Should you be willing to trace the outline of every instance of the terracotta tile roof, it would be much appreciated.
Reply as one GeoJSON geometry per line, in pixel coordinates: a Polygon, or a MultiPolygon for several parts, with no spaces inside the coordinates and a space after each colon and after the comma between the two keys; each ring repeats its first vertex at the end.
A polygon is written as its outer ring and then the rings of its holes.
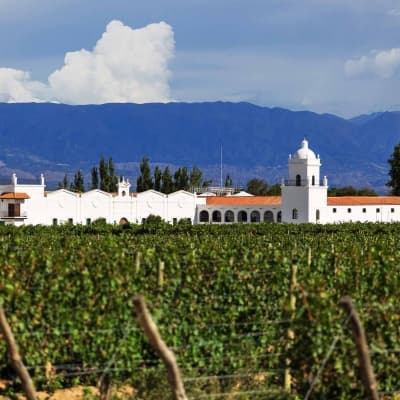
{"type": "Polygon", "coordinates": [[[275,206],[281,205],[281,196],[245,196],[241,197],[227,196],[211,196],[206,198],[206,205],[220,205],[243,206],[252,206],[277,205],[275,206]]]}
{"type": "Polygon", "coordinates": [[[27,193],[21,192],[5,192],[0,195],[0,199],[8,199],[17,200],[29,199],[30,197],[27,193]]]}
{"type": "Polygon", "coordinates": [[[328,205],[339,205],[337,206],[344,205],[342,206],[351,205],[400,205],[400,196],[341,196],[336,197],[328,197],[327,202],[328,205]]]}

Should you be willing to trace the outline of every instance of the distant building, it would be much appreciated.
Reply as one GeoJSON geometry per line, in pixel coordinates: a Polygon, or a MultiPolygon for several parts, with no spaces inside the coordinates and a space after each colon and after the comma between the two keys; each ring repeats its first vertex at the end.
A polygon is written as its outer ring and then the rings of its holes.
{"type": "Polygon", "coordinates": [[[76,193],[63,189],[45,192],[45,180],[42,174],[38,184],[20,184],[14,173],[9,185],[0,185],[0,223],[16,225],[34,224],[53,225],[68,223],[81,224],[89,224],[102,217],[109,223],[118,223],[124,220],[135,223],[141,223],[150,215],[157,215],[169,223],[174,223],[184,218],[195,224],[216,223],[257,223],[261,222],[282,223],[318,223],[365,222],[391,222],[400,221],[400,197],[392,196],[365,197],[367,196],[327,197],[328,181],[326,177],[320,178],[321,158],[309,149],[307,140],[303,140],[299,149],[288,159],[288,179],[282,181],[282,196],[253,196],[243,192],[234,195],[229,192],[222,196],[211,193],[200,194],[178,191],[168,195],[152,190],[139,193],[130,193],[130,183],[123,178],[118,184],[118,192],[111,194],[96,189],[83,193],[76,193]]]}

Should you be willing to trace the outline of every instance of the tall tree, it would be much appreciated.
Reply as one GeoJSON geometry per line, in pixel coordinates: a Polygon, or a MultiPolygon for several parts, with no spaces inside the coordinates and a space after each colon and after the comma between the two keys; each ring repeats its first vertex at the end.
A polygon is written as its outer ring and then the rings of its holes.
{"type": "Polygon", "coordinates": [[[189,181],[191,189],[192,188],[196,188],[201,187],[202,181],[202,177],[203,173],[202,172],[198,167],[194,166],[191,171],[190,174],[189,181]]]}
{"type": "Polygon", "coordinates": [[[386,185],[391,188],[391,194],[396,196],[400,196],[400,143],[395,145],[392,156],[388,161],[390,166],[389,173],[390,178],[386,185]]]}
{"type": "Polygon", "coordinates": [[[268,193],[268,183],[264,180],[256,178],[253,178],[247,182],[247,187],[246,191],[254,195],[267,195],[268,193]]]}
{"type": "Polygon", "coordinates": [[[99,167],[100,185],[100,189],[104,191],[108,192],[109,185],[108,166],[106,161],[103,156],[102,156],[100,160],[99,167]]]}
{"type": "Polygon", "coordinates": [[[232,179],[229,174],[226,176],[225,183],[225,187],[231,188],[232,186],[233,188],[233,183],[232,179]]]}
{"type": "Polygon", "coordinates": [[[146,158],[143,158],[140,164],[140,175],[137,179],[137,190],[138,192],[142,192],[153,188],[153,184],[149,162],[149,159],[145,157],[146,158]]]}
{"type": "Polygon", "coordinates": [[[74,178],[74,179],[70,186],[70,188],[72,191],[81,193],[84,192],[84,179],[82,174],[80,170],[79,170],[75,173],[74,178]]]}
{"type": "Polygon", "coordinates": [[[190,186],[189,182],[189,178],[188,171],[186,167],[181,167],[176,170],[174,174],[174,180],[173,184],[174,190],[189,190],[189,186],[190,186]]]}
{"type": "Polygon", "coordinates": [[[57,188],[60,189],[68,189],[69,185],[68,178],[67,174],[65,174],[63,179],[62,181],[58,183],[57,188]]]}
{"type": "Polygon", "coordinates": [[[98,189],[99,183],[98,168],[94,166],[91,170],[91,184],[90,188],[93,190],[94,189],[98,189]]]}
{"type": "Polygon", "coordinates": [[[162,177],[161,192],[167,194],[173,192],[173,183],[169,167],[167,166],[166,166],[163,172],[162,177]]]}
{"type": "Polygon", "coordinates": [[[115,169],[112,158],[111,156],[108,161],[108,192],[117,192],[118,177],[115,174],[115,169]]]}
{"type": "Polygon", "coordinates": [[[156,166],[154,170],[154,190],[159,191],[161,190],[162,176],[162,172],[158,165],[156,166]]]}

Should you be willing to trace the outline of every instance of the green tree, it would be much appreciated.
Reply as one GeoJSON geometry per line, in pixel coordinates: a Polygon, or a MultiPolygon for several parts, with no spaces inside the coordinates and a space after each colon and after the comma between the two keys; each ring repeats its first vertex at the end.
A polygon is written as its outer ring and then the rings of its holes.
{"type": "Polygon", "coordinates": [[[91,170],[91,184],[90,188],[93,190],[94,189],[98,189],[99,183],[98,168],[94,166],[91,170]]]}
{"type": "Polygon", "coordinates": [[[189,178],[188,171],[186,167],[181,167],[176,170],[174,174],[174,180],[173,184],[174,190],[189,190],[189,186],[190,186],[189,182],[189,178]]]}
{"type": "Polygon", "coordinates": [[[268,187],[269,189],[268,183],[264,180],[256,178],[253,178],[247,182],[247,186],[246,191],[254,195],[267,195],[268,193],[268,187]]]}
{"type": "Polygon", "coordinates": [[[388,162],[390,166],[389,173],[389,180],[386,185],[391,188],[391,194],[396,196],[400,196],[400,143],[395,146],[392,154],[388,162]]]}
{"type": "Polygon", "coordinates": [[[269,186],[267,194],[269,195],[273,195],[277,196],[281,195],[281,186],[278,182],[278,184],[276,184],[269,186]]]}
{"type": "Polygon", "coordinates": [[[62,181],[58,183],[57,188],[60,189],[68,189],[69,185],[68,177],[66,173],[62,181]]]}
{"type": "Polygon", "coordinates": [[[146,158],[143,158],[140,164],[140,174],[138,178],[137,179],[137,190],[138,192],[142,192],[153,188],[153,182],[152,180],[149,159],[145,157],[146,158]]]}
{"type": "Polygon", "coordinates": [[[225,183],[225,187],[231,188],[232,186],[233,188],[233,183],[232,179],[229,174],[226,176],[225,183]]]}
{"type": "Polygon", "coordinates": [[[167,194],[173,192],[173,183],[169,167],[167,165],[163,172],[162,177],[161,192],[167,194]]]}
{"type": "Polygon", "coordinates": [[[74,179],[70,186],[70,190],[81,193],[84,192],[84,179],[82,174],[80,170],[79,169],[76,173],[75,172],[74,179]]]}
{"type": "Polygon", "coordinates": [[[189,182],[191,188],[196,188],[201,186],[202,181],[202,177],[203,173],[202,172],[198,167],[194,166],[191,171],[190,173],[189,182]]]}
{"type": "Polygon", "coordinates": [[[373,190],[369,188],[364,188],[358,189],[350,185],[348,186],[343,187],[335,188],[337,187],[329,188],[328,191],[328,196],[332,197],[349,196],[377,196],[377,193],[373,190]]]}
{"type": "Polygon", "coordinates": [[[110,157],[108,161],[108,189],[107,191],[112,193],[117,192],[118,178],[115,174],[115,169],[112,157],[110,157]]]}
{"type": "Polygon", "coordinates": [[[154,170],[154,187],[153,185],[154,190],[159,191],[161,191],[162,177],[162,172],[158,165],[156,166],[154,170]]]}
{"type": "Polygon", "coordinates": [[[99,167],[100,185],[100,189],[104,191],[108,192],[109,185],[108,166],[106,161],[103,156],[102,156],[99,163],[99,167]]]}

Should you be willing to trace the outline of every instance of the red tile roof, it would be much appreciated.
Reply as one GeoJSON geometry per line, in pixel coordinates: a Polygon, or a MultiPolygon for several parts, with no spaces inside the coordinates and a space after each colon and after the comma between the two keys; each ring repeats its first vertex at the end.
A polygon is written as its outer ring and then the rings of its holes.
{"type": "Polygon", "coordinates": [[[277,206],[281,205],[281,196],[209,196],[206,200],[206,205],[220,205],[243,206],[265,206],[263,205],[277,206]]]}
{"type": "Polygon", "coordinates": [[[20,200],[29,199],[30,197],[27,193],[21,192],[5,192],[0,195],[0,199],[5,199],[20,200]]]}
{"type": "Polygon", "coordinates": [[[345,206],[358,205],[400,205],[400,196],[343,196],[337,197],[328,197],[327,204],[333,206],[331,205],[336,205],[340,206],[341,205],[345,206]]]}

